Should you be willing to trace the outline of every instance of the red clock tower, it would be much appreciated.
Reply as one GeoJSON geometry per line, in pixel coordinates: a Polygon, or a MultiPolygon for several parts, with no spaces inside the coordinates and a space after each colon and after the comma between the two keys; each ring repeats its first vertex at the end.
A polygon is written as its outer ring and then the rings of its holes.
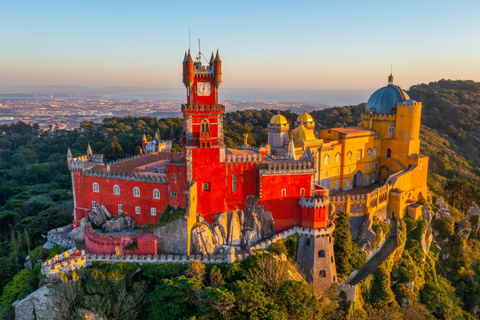
{"type": "Polygon", "coordinates": [[[218,89],[222,81],[221,62],[219,53],[212,54],[208,65],[203,66],[201,61],[203,57],[200,51],[194,62],[189,49],[185,56],[183,62],[183,82],[187,90],[187,103],[182,105],[182,110],[184,123],[182,143],[187,173],[187,182],[197,182],[198,192],[202,199],[198,204],[198,213],[220,212],[226,209],[225,192],[225,152],[223,128],[223,118],[226,106],[218,104],[218,89]]]}

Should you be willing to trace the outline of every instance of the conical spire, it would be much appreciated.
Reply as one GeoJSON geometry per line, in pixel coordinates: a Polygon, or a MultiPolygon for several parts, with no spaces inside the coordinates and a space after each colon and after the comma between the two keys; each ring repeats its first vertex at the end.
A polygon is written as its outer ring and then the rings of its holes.
{"type": "Polygon", "coordinates": [[[188,58],[187,53],[187,51],[185,51],[184,59],[183,62],[186,62],[188,58]]]}
{"type": "Polygon", "coordinates": [[[290,141],[288,148],[288,158],[292,159],[293,160],[297,160],[296,158],[294,142],[293,141],[293,137],[290,141]]]}
{"type": "Polygon", "coordinates": [[[93,154],[90,144],[88,143],[87,151],[87,155],[93,155],[93,154]]]}
{"type": "Polygon", "coordinates": [[[188,53],[187,61],[193,61],[190,50],[189,48],[188,53]]]}
{"type": "Polygon", "coordinates": [[[160,136],[158,128],[155,134],[155,137],[154,137],[156,141],[160,140],[160,136]]]}
{"type": "Polygon", "coordinates": [[[212,65],[215,60],[214,54],[212,50],[212,52],[210,61],[210,65],[211,63],[212,65]]]}
{"type": "Polygon", "coordinates": [[[71,151],[69,147],[67,153],[67,158],[72,158],[73,157],[71,151]]]}
{"type": "Polygon", "coordinates": [[[147,141],[147,139],[145,133],[144,134],[142,140],[143,141],[147,141]]]}
{"type": "Polygon", "coordinates": [[[216,53],[215,61],[220,62],[221,62],[221,58],[220,57],[218,49],[216,53]]]}

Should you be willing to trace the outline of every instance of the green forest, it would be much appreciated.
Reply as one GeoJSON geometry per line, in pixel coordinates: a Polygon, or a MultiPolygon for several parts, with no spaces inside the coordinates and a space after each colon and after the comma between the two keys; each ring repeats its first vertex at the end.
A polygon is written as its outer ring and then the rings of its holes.
{"type": "MultiPolygon", "coordinates": [[[[441,80],[437,82],[412,86],[408,91],[411,98],[423,102],[421,140],[421,152],[430,157],[428,184],[433,198],[443,197],[450,207],[451,221],[433,219],[432,225],[437,234],[429,252],[422,251],[420,243],[428,225],[424,219],[414,220],[408,217],[399,221],[401,245],[376,271],[361,282],[361,296],[357,302],[340,311],[334,294],[317,298],[304,282],[286,275],[294,263],[289,241],[271,250],[230,265],[173,265],[97,264],[64,277],[57,285],[59,294],[54,297],[62,307],[64,318],[76,318],[79,307],[87,308],[109,319],[405,319],[476,319],[480,304],[480,221],[474,215],[460,233],[458,225],[473,201],[480,202],[480,125],[480,82],[441,80]],[[279,270],[278,278],[270,279],[266,268],[279,270]],[[404,304],[405,298],[410,302],[408,308],[404,304]],[[414,282],[413,290],[407,285],[414,282]],[[287,259],[280,259],[285,252],[287,259]]],[[[139,154],[143,133],[150,141],[158,130],[162,139],[173,139],[174,151],[180,151],[182,120],[177,118],[160,119],[149,117],[106,118],[102,123],[83,122],[76,130],[41,130],[38,126],[20,122],[0,127],[0,319],[14,318],[12,303],[23,298],[45,283],[38,263],[60,252],[63,248],[43,249],[44,235],[51,229],[71,223],[73,206],[70,173],[66,164],[66,154],[69,147],[74,156],[84,155],[89,142],[95,154],[103,154],[106,161],[139,154]],[[34,266],[31,270],[23,268],[27,255],[34,266]]],[[[248,143],[256,147],[267,142],[267,124],[277,110],[245,110],[225,114],[225,144],[231,148],[243,143],[243,133],[248,133],[248,143]]],[[[366,104],[311,111],[318,128],[356,126],[366,104]]],[[[336,248],[336,262],[339,276],[345,279],[352,270],[362,265],[363,261],[356,251],[356,243],[350,242],[336,248]]],[[[336,238],[349,239],[348,219],[339,218],[336,238]]],[[[297,115],[288,111],[282,112],[292,127],[297,115]]],[[[430,200],[424,199],[434,212],[437,208],[430,200]]]]}

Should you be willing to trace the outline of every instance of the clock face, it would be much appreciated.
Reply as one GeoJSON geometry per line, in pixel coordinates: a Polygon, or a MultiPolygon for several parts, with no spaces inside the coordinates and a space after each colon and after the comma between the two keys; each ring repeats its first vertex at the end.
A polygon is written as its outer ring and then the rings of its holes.
{"type": "Polygon", "coordinates": [[[197,85],[197,95],[200,96],[209,96],[211,93],[211,86],[210,82],[198,82],[197,85]]]}

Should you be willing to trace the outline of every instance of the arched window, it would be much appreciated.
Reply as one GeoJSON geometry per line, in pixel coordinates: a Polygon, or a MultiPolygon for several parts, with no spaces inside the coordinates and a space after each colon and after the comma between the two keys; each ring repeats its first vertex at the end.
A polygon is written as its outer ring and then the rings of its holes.
{"type": "Polygon", "coordinates": [[[377,147],[374,147],[373,150],[373,156],[376,157],[377,155],[377,147]]]}
{"type": "Polygon", "coordinates": [[[348,152],[347,155],[347,161],[351,161],[352,159],[352,152],[348,152]]]}
{"type": "Polygon", "coordinates": [[[320,270],[319,274],[320,278],[326,278],[326,271],[324,270],[320,270]]]}
{"type": "Polygon", "coordinates": [[[346,186],[349,187],[350,185],[350,179],[346,179],[346,186]]]}
{"type": "Polygon", "coordinates": [[[339,187],[339,180],[335,180],[335,189],[338,189],[339,187]]]}
{"type": "Polygon", "coordinates": [[[140,197],[140,189],[138,187],[134,187],[133,192],[133,196],[136,197],[140,197]]]}
{"type": "Polygon", "coordinates": [[[324,160],[324,164],[327,165],[329,164],[329,157],[330,159],[329,155],[325,155],[324,160]]]}
{"type": "Polygon", "coordinates": [[[335,157],[336,161],[336,163],[340,163],[341,159],[341,154],[339,153],[337,153],[335,157]]]}
{"type": "Polygon", "coordinates": [[[362,159],[362,149],[359,149],[357,152],[357,158],[358,160],[362,159]]]}
{"type": "Polygon", "coordinates": [[[204,132],[210,132],[210,128],[209,121],[206,119],[202,119],[201,122],[201,130],[199,131],[204,132]]]}
{"type": "Polygon", "coordinates": [[[327,178],[328,176],[328,170],[326,170],[324,174],[324,177],[327,178]]]}
{"type": "Polygon", "coordinates": [[[113,189],[113,193],[116,195],[120,195],[120,189],[118,185],[114,185],[113,189]]]}
{"type": "Polygon", "coordinates": [[[391,150],[389,147],[386,151],[386,156],[387,158],[391,158],[391,150]]]}
{"type": "Polygon", "coordinates": [[[335,173],[337,175],[341,174],[340,173],[340,169],[338,168],[336,168],[335,173]]]}
{"type": "Polygon", "coordinates": [[[326,254],[325,256],[325,251],[324,250],[320,250],[318,253],[318,258],[325,258],[326,254]]]}
{"type": "Polygon", "coordinates": [[[305,246],[310,246],[310,239],[306,238],[308,239],[305,239],[305,246]]]}
{"type": "Polygon", "coordinates": [[[370,147],[367,151],[367,158],[371,158],[372,149],[371,151],[370,147]]]}
{"type": "Polygon", "coordinates": [[[93,183],[93,192],[94,192],[98,193],[99,191],[99,187],[98,183],[94,182],[96,183],[93,183]]]}
{"type": "Polygon", "coordinates": [[[153,198],[156,199],[160,199],[160,193],[158,189],[154,189],[153,192],[153,198]]]}
{"type": "Polygon", "coordinates": [[[303,188],[301,188],[300,192],[300,196],[303,197],[305,197],[305,189],[303,188]]]}

